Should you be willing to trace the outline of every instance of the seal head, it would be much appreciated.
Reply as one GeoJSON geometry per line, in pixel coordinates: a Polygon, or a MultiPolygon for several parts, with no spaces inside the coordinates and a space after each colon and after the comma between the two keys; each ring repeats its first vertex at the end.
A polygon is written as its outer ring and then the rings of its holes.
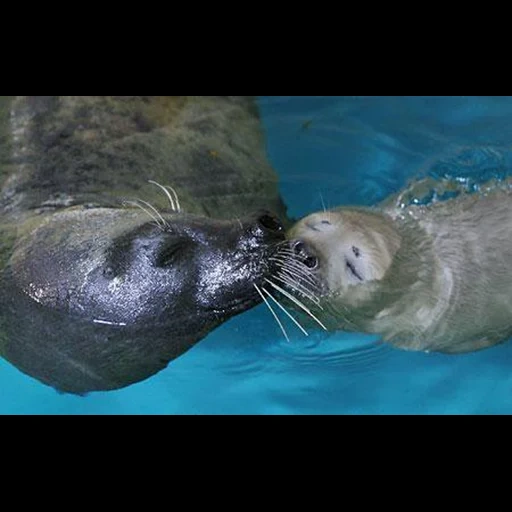
{"type": "Polygon", "coordinates": [[[4,356],[23,371],[60,390],[79,394],[94,390],[116,389],[146,378],[160,370],[224,321],[258,303],[260,299],[254,287],[269,271],[268,258],[285,236],[280,221],[268,212],[261,212],[236,221],[218,220],[183,214],[164,216],[167,224],[163,227],[147,221],[138,211],[73,208],[54,215],[19,244],[4,271],[3,284],[10,292],[1,295],[0,309],[17,313],[5,316],[2,335],[4,356]],[[92,228],[97,234],[93,240],[89,235],[92,228]],[[87,222],[87,230],[79,227],[87,222]]]}
{"type": "Polygon", "coordinates": [[[358,306],[374,292],[376,283],[382,280],[393,262],[393,258],[400,246],[401,238],[391,221],[381,214],[355,209],[345,209],[311,214],[294,225],[286,235],[289,239],[290,255],[302,271],[294,274],[298,278],[302,275],[308,275],[313,294],[324,298],[335,297],[344,303],[345,307],[358,306]]]}

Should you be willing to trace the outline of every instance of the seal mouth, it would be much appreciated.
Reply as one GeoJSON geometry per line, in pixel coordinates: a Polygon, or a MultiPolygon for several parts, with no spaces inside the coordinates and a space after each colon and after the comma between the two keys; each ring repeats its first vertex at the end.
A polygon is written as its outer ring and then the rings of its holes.
{"type": "Polygon", "coordinates": [[[259,304],[261,301],[258,295],[254,292],[250,297],[242,299],[243,300],[233,301],[232,303],[218,307],[213,306],[205,308],[205,311],[214,315],[221,317],[233,316],[237,314],[242,313],[246,311],[259,304]]]}

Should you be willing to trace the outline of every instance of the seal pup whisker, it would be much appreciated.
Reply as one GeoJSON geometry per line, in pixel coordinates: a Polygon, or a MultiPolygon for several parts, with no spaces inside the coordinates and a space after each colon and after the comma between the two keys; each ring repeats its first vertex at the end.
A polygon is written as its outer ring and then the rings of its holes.
{"type": "Polygon", "coordinates": [[[281,268],[290,272],[294,272],[301,280],[305,282],[314,289],[318,289],[318,282],[312,274],[309,268],[301,262],[296,261],[289,259],[282,264],[281,268]]]}
{"type": "Polygon", "coordinates": [[[303,276],[294,269],[286,266],[282,266],[276,270],[276,274],[300,287],[318,302],[320,300],[316,295],[318,288],[314,285],[303,278],[303,276]]]}
{"type": "Polygon", "coordinates": [[[300,324],[286,309],[286,308],[279,303],[276,298],[271,295],[269,291],[262,287],[262,291],[271,299],[272,299],[277,306],[288,316],[303,333],[307,336],[309,335],[308,333],[300,324]]]}
{"type": "Polygon", "coordinates": [[[305,279],[308,279],[311,285],[315,286],[314,280],[308,267],[307,267],[299,261],[292,259],[295,255],[291,251],[287,251],[281,250],[276,254],[268,259],[271,261],[275,261],[278,265],[282,267],[287,266],[294,269],[299,273],[303,275],[305,279]]]}
{"type": "Polygon", "coordinates": [[[280,260],[276,258],[272,258],[274,259],[270,260],[276,262],[276,266],[282,269],[294,274],[297,278],[303,280],[312,287],[316,286],[313,279],[308,274],[305,270],[298,266],[294,264],[288,265],[286,261],[280,260]]]}
{"type": "Polygon", "coordinates": [[[292,291],[294,292],[301,298],[309,300],[313,306],[323,311],[323,308],[318,300],[312,296],[308,294],[304,290],[299,288],[296,283],[293,282],[288,279],[284,279],[279,276],[273,275],[271,276],[274,281],[278,281],[283,284],[292,291]]]}
{"type": "Polygon", "coordinates": [[[158,227],[159,227],[163,232],[165,224],[165,220],[163,225],[162,225],[160,220],[150,211],[138,203],[139,200],[135,201],[136,200],[125,200],[124,202],[123,200],[123,205],[130,205],[135,206],[141,209],[142,210],[153,219],[158,227]]]}
{"type": "Polygon", "coordinates": [[[286,260],[276,255],[276,256],[268,258],[270,260],[276,262],[279,267],[284,269],[293,270],[297,272],[301,277],[299,277],[313,287],[317,287],[317,284],[306,267],[290,259],[286,260]]]}
{"type": "Polygon", "coordinates": [[[171,195],[167,189],[167,188],[163,186],[157,182],[153,180],[148,180],[148,182],[157,186],[164,192],[169,200],[171,207],[172,211],[174,212],[179,211],[179,207],[177,211],[177,209],[174,201],[171,195]]]}
{"type": "Polygon", "coordinates": [[[283,325],[282,324],[277,315],[264,295],[258,286],[254,283],[253,284],[253,285],[256,290],[269,309],[284,335],[287,341],[289,342],[290,340],[283,325]]]}
{"type": "Polygon", "coordinates": [[[319,298],[315,295],[319,291],[319,287],[316,285],[317,284],[305,279],[303,275],[295,269],[286,265],[277,268],[277,275],[281,275],[280,276],[291,281],[302,288],[318,302],[319,298]]]}
{"type": "Polygon", "coordinates": [[[326,214],[327,210],[321,191],[319,191],[320,198],[323,210],[326,214]]]}
{"type": "Polygon", "coordinates": [[[276,273],[278,274],[271,276],[275,279],[290,287],[298,293],[311,301],[314,305],[323,310],[323,308],[320,304],[319,299],[312,294],[302,285],[293,280],[288,276],[279,272],[276,273]]]}
{"type": "Polygon", "coordinates": [[[298,299],[285,290],[281,287],[271,281],[267,278],[264,278],[265,281],[269,283],[272,287],[288,298],[304,311],[326,331],[328,330],[322,322],[298,299]]]}

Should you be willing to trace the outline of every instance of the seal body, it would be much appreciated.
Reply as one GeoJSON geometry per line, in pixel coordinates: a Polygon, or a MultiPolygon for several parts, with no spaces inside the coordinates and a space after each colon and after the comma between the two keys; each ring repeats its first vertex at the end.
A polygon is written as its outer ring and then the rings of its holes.
{"type": "Polygon", "coordinates": [[[312,214],[299,221],[288,233],[289,245],[278,257],[286,274],[284,280],[288,290],[310,306],[327,329],[339,329],[379,334],[384,340],[404,349],[453,353],[468,352],[491,346],[512,337],[512,195],[510,186],[491,186],[482,194],[461,194],[455,198],[426,205],[399,206],[396,201],[388,201],[376,208],[341,208],[312,214]]]}
{"type": "Polygon", "coordinates": [[[32,97],[26,98],[3,98],[0,103],[0,177],[3,183],[0,203],[0,354],[22,371],[59,390],[79,394],[122,387],[152,376],[224,321],[261,301],[254,287],[269,272],[268,257],[284,236],[282,225],[272,211],[283,215],[284,208],[277,191],[277,178],[265,158],[256,107],[250,99],[226,97],[176,98],[146,97],[32,97]],[[149,184],[146,180],[171,186],[173,191],[149,184]]]}

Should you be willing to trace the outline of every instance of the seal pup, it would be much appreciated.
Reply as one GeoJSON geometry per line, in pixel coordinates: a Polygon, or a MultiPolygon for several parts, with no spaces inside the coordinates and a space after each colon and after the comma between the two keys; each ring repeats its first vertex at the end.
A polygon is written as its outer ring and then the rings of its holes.
{"type": "Polygon", "coordinates": [[[0,100],[0,354],[25,373],[58,390],[76,394],[120,388],[142,380],[164,368],[221,323],[262,301],[255,287],[269,271],[268,257],[284,236],[283,225],[270,210],[284,216],[284,207],[277,189],[277,177],[265,158],[263,139],[254,101],[249,98],[221,97],[5,97],[0,100]]]}
{"type": "Polygon", "coordinates": [[[287,233],[287,241],[273,257],[280,269],[270,278],[266,278],[266,288],[283,297],[288,305],[299,308],[326,330],[343,330],[379,334],[383,340],[403,349],[452,353],[476,351],[504,341],[512,335],[512,188],[509,183],[494,183],[481,187],[481,193],[470,194],[462,192],[457,197],[424,205],[403,203],[403,197],[425,188],[425,182],[417,182],[396,196],[373,208],[343,207],[311,214],[297,222],[287,233]]]}

